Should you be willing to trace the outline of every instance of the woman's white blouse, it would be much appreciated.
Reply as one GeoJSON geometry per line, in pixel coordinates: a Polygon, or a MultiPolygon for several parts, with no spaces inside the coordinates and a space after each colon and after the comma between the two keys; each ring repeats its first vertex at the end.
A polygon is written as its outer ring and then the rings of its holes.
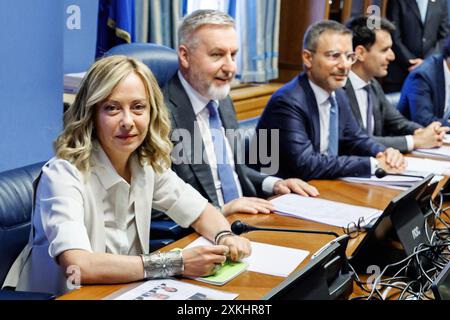
{"type": "Polygon", "coordinates": [[[197,191],[183,181],[170,169],[160,174],[154,172],[151,166],[141,166],[136,156],[130,157],[130,165],[132,176],[131,185],[119,176],[101,147],[96,144],[92,156],[92,164],[89,173],[82,173],[73,165],[65,160],[53,158],[43,168],[42,176],[37,189],[35,209],[33,215],[35,232],[32,244],[29,243],[12,267],[5,281],[5,285],[17,283],[17,290],[62,293],[68,291],[65,275],[53,259],[66,250],[79,249],[94,252],[124,254],[132,254],[149,253],[150,221],[152,208],[165,212],[182,227],[187,227],[193,223],[205,209],[207,202],[197,191]]]}

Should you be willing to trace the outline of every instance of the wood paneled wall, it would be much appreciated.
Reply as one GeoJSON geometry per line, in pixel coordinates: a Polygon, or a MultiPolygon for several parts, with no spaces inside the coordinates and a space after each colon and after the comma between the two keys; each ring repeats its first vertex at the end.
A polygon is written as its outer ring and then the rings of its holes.
{"type": "Polygon", "coordinates": [[[301,48],[302,44],[303,36],[307,28],[313,23],[328,17],[329,13],[329,0],[282,0],[281,5],[280,34],[279,63],[279,78],[276,82],[287,82],[302,70],[301,48]]]}
{"type": "Polygon", "coordinates": [[[387,0],[335,0],[331,1],[327,0],[281,0],[280,38],[279,55],[279,77],[276,82],[285,83],[297,75],[302,69],[301,48],[304,33],[311,24],[317,21],[330,18],[330,17],[344,23],[355,13],[355,6],[360,4],[360,1],[363,1],[362,10],[356,8],[359,14],[365,14],[368,6],[376,3],[380,5],[382,16],[385,16],[386,10],[387,0]]]}

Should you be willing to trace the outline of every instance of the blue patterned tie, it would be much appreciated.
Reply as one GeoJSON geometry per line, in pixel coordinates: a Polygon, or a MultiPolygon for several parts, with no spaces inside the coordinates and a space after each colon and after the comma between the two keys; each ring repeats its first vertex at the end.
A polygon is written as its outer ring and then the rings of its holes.
{"type": "Polygon", "coordinates": [[[214,148],[217,160],[217,168],[223,194],[224,202],[227,203],[235,199],[240,198],[234,177],[232,168],[228,161],[228,155],[226,145],[226,141],[222,131],[222,124],[219,116],[217,103],[212,100],[206,106],[209,111],[209,121],[210,129],[215,129],[212,133],[214,148]]]}
{"type": "Polygon", "coordinates": [[[337,156],[338,154],[339,135],[339,131],[338,126],[339,126],[338,107],[336,102],[333,96],[330,96],[328,100],[329,100],[331,106],[330,111],[329,134],[329,136],[328,155],[332,155],[337,156]]]}
{"type": "Polygon", "coordinates": [[[374,128],[373,127],[373,108],[374,110],[372,95],[372,91],[370,83],[363,88],[367,93],[367,109],[366,128],[367,134],[372,137],[374,128]]]}

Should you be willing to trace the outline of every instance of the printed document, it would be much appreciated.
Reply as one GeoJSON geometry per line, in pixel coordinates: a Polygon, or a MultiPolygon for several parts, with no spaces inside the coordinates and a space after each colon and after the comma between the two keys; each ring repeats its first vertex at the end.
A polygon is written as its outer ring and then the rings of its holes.
{"type": "Polygon", "coordinates": [[[160,280],[150,280],[112,299],[115,300],[234,300],[239,294],[215,290],[204,287],[169,279],[164,279],[160,280]]]}
{"type": "Polygon", "coordinates": [[[450,158],[450,146],[444,146],[446,145],[437,148],[427,149],[417,149],[412,152],[413,154],[428,155],[436,157],[445,158],[447,159],[450,158]]]}
{"type": "Polygon", "coordinates": [[[339,227],[347,227],[351,222],[358,223],[359,218],[364,218],[366,225],[370,225],[374,221],[381,215],[382,211],[377,209],[367,207],[351,205],[343,203],[326,200],[318,198],[304,197],[294,194],[287,194],[271,200],[272,203],[275,207],[275,212],[279,214],[313,221],[339,227]]]}

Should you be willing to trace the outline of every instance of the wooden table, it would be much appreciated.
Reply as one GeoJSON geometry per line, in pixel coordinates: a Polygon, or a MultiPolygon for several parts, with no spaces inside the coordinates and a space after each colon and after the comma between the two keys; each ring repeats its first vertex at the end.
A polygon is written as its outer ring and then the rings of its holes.
{"type": "MultiPolygon", "coordinates": [[[[323,180],[310,182],[319,189],[322,198],[352,204],[384,209],[393,197],[401,191],[375,186],[352,184],[337,180],[323,180]]],[[[239,293],[238,299],[245,300],[253,300],[260,299],[286,278],[273,276],[247,271],[221,287],[209,285],[191,280],[183,279],[181,281],[231,292],[239,293]]],[[[253,232],[244,236],[253,241],[307,250],[312,254],[334,238],[326,235],[266,232],[253,232]]],[[[251,215],[237,214],[228,218],[230,222],[239,219],[256,226],[265,227],[291,228],[334,231],[339,234],[343,234],[341,228],[321,224],[313,222],[274,214],[268,215],[251,215]]],[[[61,300],[82,299],[102,299],[112,294],[118,290],[137,285],[135,284],[124,284],[120,285],[88,285],[60,297],[61,300]]],[[[192,234],[164,248],[163,251],[184,247],[197,238],[198,234],[192,234]]],[[[364,236],[351,240],[346,253],[350,255],[364,236]]],[[[310,255],[296,268],[300,270],[310,259],[310,255]]]]}

